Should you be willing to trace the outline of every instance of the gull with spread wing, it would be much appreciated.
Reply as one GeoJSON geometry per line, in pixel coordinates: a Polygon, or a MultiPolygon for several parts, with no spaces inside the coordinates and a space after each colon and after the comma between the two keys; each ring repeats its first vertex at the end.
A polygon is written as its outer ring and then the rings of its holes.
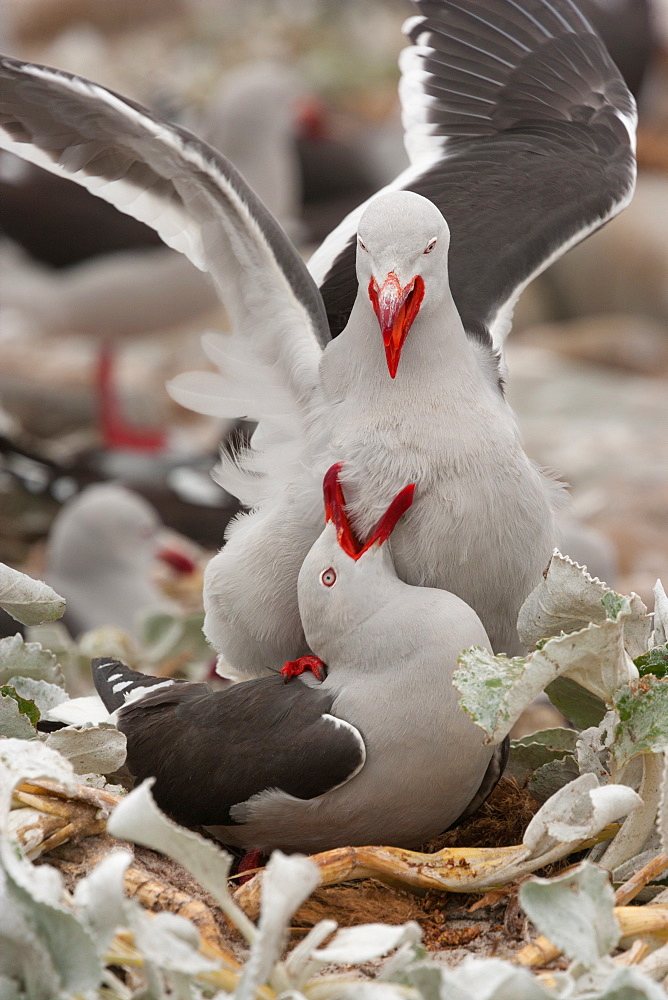
{"type": "Polygon", "coordinates": [[[406,24],[411,43],[402,56],[401,94],[411,166],[395,182],[341,224],[310,263],[320,291],[287,238],[231,165],[197,138],[96,85],[54,70],[4,59],[0,67],[0,140],[17,154],[72,178],[157,230],[163,239],[212,274],[231,318],[233,337],[205,337],[205,348],[222,372],[185,374],[171,383],[171,395],[194,409],[222,417],[246,416],[259,422],[248,450],[221,463],[218,480],[252,510],[232,526],[227,544],[210,565],[205,581],[206,633],[237,675],[253,676],[301,654],[306,648],[297,605],[297,575],[319,528],[319,481],[330,462],[345,459],[349,512],[355,530],[364,535],[402,482],[416,481],[420,497],[391,541],[398,572],[407,582],[447,589],[461,596],[481,616],[495,651],[518,652],[515,622],[521,602],[540,577],[554,542],[553,512],[561,491],[523,453],[512,413],[504,399],[499,349],[520,290],[555,258],[616,214],[631,199],[634,177],[634,102],[603,45],[572,0],[416,0],[418,15],[406,24]]]}

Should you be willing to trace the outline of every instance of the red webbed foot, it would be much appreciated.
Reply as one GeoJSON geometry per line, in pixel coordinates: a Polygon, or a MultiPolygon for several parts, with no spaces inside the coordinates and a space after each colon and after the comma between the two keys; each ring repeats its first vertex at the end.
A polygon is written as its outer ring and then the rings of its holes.
{"type": "Polygon", "coordinates": [[[281,671],[285,684],[291,679],[309,671],[320,681],[324,681],[327,675],[327,666],[319,657],[312,655],[304,655],[293,661],[287,661],[281,671]]]}
{"type": "Polygon", "coordinates": [[[242,877],[238,878],[238,884],[242,885],[249,881],[253,877],[257,869],[263,866],[265,862],[265,857],[262,851],[258,849],[254,849],[245,854],[239,863],[237,871],[237,875],[242,877]]]}

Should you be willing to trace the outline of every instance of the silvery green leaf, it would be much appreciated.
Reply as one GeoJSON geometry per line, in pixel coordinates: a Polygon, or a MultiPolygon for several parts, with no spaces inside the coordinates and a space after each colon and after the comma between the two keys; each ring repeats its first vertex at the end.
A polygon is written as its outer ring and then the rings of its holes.
{"type": "Polygon", "coordinates": [[[600,698],[584,688],[579,684],[567,677],[563,676],[557,678],[545,688],[545,692],[554,706],[571,723],[579,728],[584,729],[599,725],[606,712],[606,705],[600,698]]]}
{"type": "Polygon", "coordinates": [[[37,736],[36,730],[27,714],[21,711],[19,704],[16,699],[7,694],[0,694],[0,736],[23,740],[31,740],[37,736]]]}
{"type": "MultiPolygon", "coordinates": [[[[59,995],[60,991],[68,994],[82,992],[96,987],[101,980],[102,969],[94,939],[73,914],[65,910],[63,906],[38,900],[35,890],[36,881],[32,879],[28,890],[18,885],[10,875],[10,893],[20,906],[27,922],[42,945],[47,950],[56,973],[50,996],[59,995]]],[[[43,876],[47,865],[33,870],[43,876]]]]}
{"type": "Polygon", "coordinates": [[[549,761],[537,769],[529,782],[528,791],[532,798],[539,803],[544,803],[566,785],[580,776],[580,770],[576,760],[572,755],[568,754],[563,757],[549,761]]]}
{"type": "Polygon", "coordinates": [[[668,752],[664,756],[664,762],[659,805],[657,819],[657,825],[661,846],[664,852],[668,852],[668,752]]]}
{"type": "Polygon", "coordinates": [[[410,968],[401,977],[400,981],[417,989],[420,1000],[547,1000],[550,996],[527,969],[512,965],[500,959],[468,956],[457,968],[442,967],[430,962],[421,962],[410,968]]]}
{"type": "Polygon", "coordinates": [[[610,757],[609,743],[610,739],[609,729],[614,726],[616,719],[615,712],[610,712],[600,726],[591,727],[581,732],[578,736],[576,746],[576,758],[580,773],[594,773],[600,781],[606,781],[611,776],[607,765],[610,757]]]}
{"type": "Polygon", "coordinates": [[[661,580],[657,580],[653,590],[655,603],[654,608],[654,618],[653,622],[654,628],[651,645],[656,646],[664,644],[668,642],[668,599],[663,586],[661,580]]]}
{"type": "Polygon", "coordinates": [[[231,858],[215,844],[194,832],[181,827],[166,817],[155,804],[150,790],[154,779],[148,779],[135,788],[115,809],[107,823],[107,830],[113,836],[131,841],[161,852],[175,860],[188,870],[211,895],[221,909],[248,940],[252,940],[256,935],[255,927],[231,898],[227,887],[231,858]]]}
{"type": "Polygon", "coordinates": [[[528,674],[529,660],[521,657],[509,658],[504,655],[497,656],[480,647],[474,647],[461,653],[458,659],[460,665],[453,675],[453,683],[462,696],[460,700],[461,707],[487,735],[487,742],[501,742],[521,713],[543,689],[543,677],[539,672],[528,674]]]}
{"type": "Polygon", "coordinates": [[[3,988],[7,997],[13,996],[10,991],[13,983],[14,995],[20,1000],[52,1000],[54,993],[54,985],[57,981],[57,973],[48,950],[44,946],[11,893],[11,888],[1,868],[0,869],[0,945],[0,953],[3,988]]]}
{"type": "Polygon", "coordinates": [[[630,967],[616,967],[610,962],[602,962],[600,966],[577,978],[577,991],[574,996],[583,1000],[665,1000],[666,993],[660,985],[638,968],[630,967]]]}
{"type": "Polygon", "coordinates": [[[572,730],[564,728],[556,728],[530,734],[519,739],[511,741],[509,757],[504,774],[509,777],[513,777],[521,784],[525,783],[537,769],[552,760],[559,760],[568,753],[574,751],[577,738],[577,734],[572,730]]]}
{"type": "MultiPolygon", "coordinates": [[[[555,550],[544,579],[527,598],[519,613],[518,630],[523,643],[531,650],[543,638],[581,630],[590,623],[602,624],[606,619],[606,610],[602,602],[605,596],[616,593],[596,578],[592,578],[585,569],[555,550]]],[[[632,593],[624,617],[624,624],[627,650],[632,657],[647,649],[651,626],[646,607],[637,595],[632,593]]]]}
{"type": "Polygon", "coordinates": [[[614,705],[620,718],[615,730],[611,748],[618,767],[639,753],[658,752],[668,748],[668,680],[661,680],[648,674],[640,683],[626,687],[617,694],[614,705]]]}
{"type": "Polygon", "coordinates": [[[28,699],[35,703],[40,715],[44,715],[52,708],[66,700],[68,696],[62,687],[44,680],[37,680],[31,677],[18,676],[10,679],[8,683],[12,686],[21,697],[28,699]]]}
{"type": "Polygon", "coordinates": [[[566,675],[603,700],[609,701],[619,687],[637,678],[637,670],[624,649],[622,623],[605,619],[601,625],[591,624],[579,631],[551,639],[527,658],[498,656],[478,648],[465,651],[459,657],[460,667],[454,672],[453,683],[462,695],[460,703],[476,724],[484,730],[490,742],[498,742],[508,733],[523,711],[556,677],[566,675]]]}
{"type": "Polygon", "coordinates": [[[64,687],[64,681],[62,670],[55,657],[50,651],[43,649],[39,643],[25,642],[20,634],[0,639],[0,684],[6,683],[8,679],[15,676],[30,677],[37,680],[41,679],[64,687]]]}
{"type": "Polygon", "coordinates": [[[87,724],[82,727],[68,727],[52,733],[47,737],[46,745],[60,753],[69,760],[76,774],[109,774],[118,770],[125,762],[127,750],[127,741],[124,734],[111,725],[99,725],[87,724]]]}
{"type": "MultiPolygon", "coordinates": [[[[369,981],[355,981],[341,982],[338,986],[335,995],[336,1000],[406,1000],[406,991],[399,986],[394,986],[389,982],[369,981]]],[[[302,1000],[302,994],[288,993],[281,993],[283,1000],[302,1000]]]]}
{"type": "Polygon", "coordinates": [[[532,878],[520,887],[519,898],[521,905],[540,933],[547,937],[572,960],[590,970],[600,958],[609,954],[619,941],[620,929],[614,913],[614,892],[606,872],[585,861],[574,870],[552,879],[532,878]]]}
{"type": "Polygon", "coordinates": [[[313,952],[338,928],[335,920],[326,919],[317,923],[307,934],[290,952],[285,961],[285,969],[290,980],[296,988],[301,989],[311,973],[316,971],[320,966],[319,962],[313,960],[313,952]]]}
{"type": "Polygon", "coordinates": [[[421,940],[422,934],[420,926],[414,920],[401,925],[387,925],[378,923],[362,925],[341,929],[329,944],[315,952],[313,956],[325,964],[361,964],[382,957],[405,943],[413,943],[421,940]]]}
{"type": "Polygon", "coordinates": [[[313,862],[299,855],[286,856],[281,851],[274,851],[264,871],[261,890],[261,911],[256,940],[252,943],[251,951],[236,992],[236,1000],[250,1000],[255,994],[257,987],[268,980],[285,946],[290,918],[301,904],[320,883],[319,869],[313,862]]]}
{"type": "Polygon", "coordinates": [[[138,907],[134,907],[130,914],[130,924],[138,948],[150,963],[161,969],[193,975],[210,971],[218,967],[218,963],[204,957],[199,951],[199,933],[191,922],[177,915],[166,912],[160,912],[149,917],[138,907]]]}
{"type": "Polygon", "coordinates": [[[668,673],[668,644],[663,644],[659,646],[655,646],[633,660],[638,670],[641,677],[651,673],[662,680],[668,673]]]}
{"type": "Polygon", "coordinates": [[[593,836],[610,823],[626,815],[642,803],[640,796],[627,786],[612,784],[599,787],[596,777],[591,774],[585,774],[566,785],[548,800],[534,816],[527,827],[522,841],[537,857],[546,854],[557,845],[578,842],[593,836]]]}
{"type": "Polygon", "coordinates": [[[62,880],[58,871],[48,865],[35,866],[23,857],[23,852],[11,836],[8,824],[13,788],[23,780],[50,778],[63,782],[68,787],[73,784],[72,768],[65,761],[38,741],[26,742],[12,739],[0,740],[0,867],[4,873],[7,895],[21,912],[32,933],[49,955],[54,971],[51,984],[51,996],[64,992],[80,992],[94,987],[100,982],[101,968],[94,942],[86,930],[63,905],[64,894],[62,880]]]}
{"type": "Polygon", "coordinates": [[[25,626],[35,625],[60,618],[65,612],[65,600],[43,581],[35,579],[0,562],[0,606],[16,620],[25,626]]]}

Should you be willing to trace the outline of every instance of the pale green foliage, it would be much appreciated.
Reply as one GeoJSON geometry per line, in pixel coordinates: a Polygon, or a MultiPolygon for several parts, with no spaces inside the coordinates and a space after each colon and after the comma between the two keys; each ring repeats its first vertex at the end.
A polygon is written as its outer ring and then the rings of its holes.
{"type": "MultiPolygon", "coordinates": [[[[108,966],[106,954],[118,930],[129,929],[143,961],[144,1000],[178,997],[254,1000],[263,984],[291,1000],[564,1000],[658,1000],[665,995],[655,981],[668,973],[668,945],[653,952],[634,968],[617,967],[608,956],[620,938],[607,874],[587,862],[555,879],[533,879],[523,884],[520,899],[537,930],[557,943],[572,965],[548,982],[539,982],[530,971],[501,960],[471,958],[452,969],[428,957],[420,945],[420,927],[412,922],[399,926],[372,924],[338,930],[334,920],[322,920],[285,956],[284,951],[293,914],[319,882],[318,868],[308,859],[274,852],[263,877],[260,921],[255,925],[237,906],[228,887],[230,859],[216,844],[174,824],[155,806],[148,781],[127,796],[109,820],[109,833],[162,852],[188,869],[247,940],[248,954],[242,970],[225,993],[204,981],[218,970],[218,962],[200,952],[198,933],[190,922],[168,913],[149,915],[123,893],[123,875],[132,857],[124,849],[111,853],[68,895],[58,871],[46,862],[35,867],[24,855],[13,835],[12,790],[20,781],[50,778],[72,787],[76,773],[109,772],[123,763],[124,737],[108,724],[69,727],[39,738],[30,719],[66,700],[59,661],[47,650],[18,636],[0,642],[0,684],[12,683],[14,694],[0,699],[0,998],[23,1000],[131,1000],[130,992],[108,966]],[[354,978],[348,968],[389,956],[373,979],[354,978]],[[347,972],[324,972],[330,966],[345,966],[347,972]]],[[[552,571],[523,610],[524,628],[536,634],[548,624],[558,630],[529,657],[510,660],[475,649],[464,655],[456,678],[465,708],[492,740],[500,740],[522,710],[546,684],[569,685],[600,700],[595,724],[581,734],[555,729],[519,740],[513,745],[511,772],[548,798],[529,824],[512,862],[490,874],[491,885],[518,880],[589,842],[611,823],[627,817],[605,856],[630,872],[656,853],[656,845],[635,858],[655,828],[657,808],[662,846],[668,847],[668,777],[664,769],[668,682],[651,677],[640,680],[628,653],[638,656],[666,639],[668,604],[660,588],[653,631],[638,598],[617,595],[561,557],[555,557],[552,571]],[[629,778],[640,756],[643,765],[638,794],[629,778]]],[[[147,647],[157,656],[175,648],[188,635],[167,625],[147,647]]]]}
{"type": "Polygon", "coordinates": [[[51,622],[61,617],[65,610],[65,600],[43,581],[37,580],[0,562],[0,606],[16,620],[25,625],[37,625],[43,622],[51,622]]]}

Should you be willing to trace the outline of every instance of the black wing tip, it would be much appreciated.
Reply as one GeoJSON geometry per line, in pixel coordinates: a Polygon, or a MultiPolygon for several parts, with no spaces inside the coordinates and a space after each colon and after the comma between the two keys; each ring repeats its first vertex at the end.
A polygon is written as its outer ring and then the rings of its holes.
{"type": "Polygon", "coordinates": [[[128,695],[137,688],[145,688],[148,692],[155,684],[164,684],[166,679],[143,674],[131,668],[118,659],[111,657],[98,657],[91,660],[91,668],[94,684],[97,692],[108,711],[113,712],[125,705],[128,695]]]}

